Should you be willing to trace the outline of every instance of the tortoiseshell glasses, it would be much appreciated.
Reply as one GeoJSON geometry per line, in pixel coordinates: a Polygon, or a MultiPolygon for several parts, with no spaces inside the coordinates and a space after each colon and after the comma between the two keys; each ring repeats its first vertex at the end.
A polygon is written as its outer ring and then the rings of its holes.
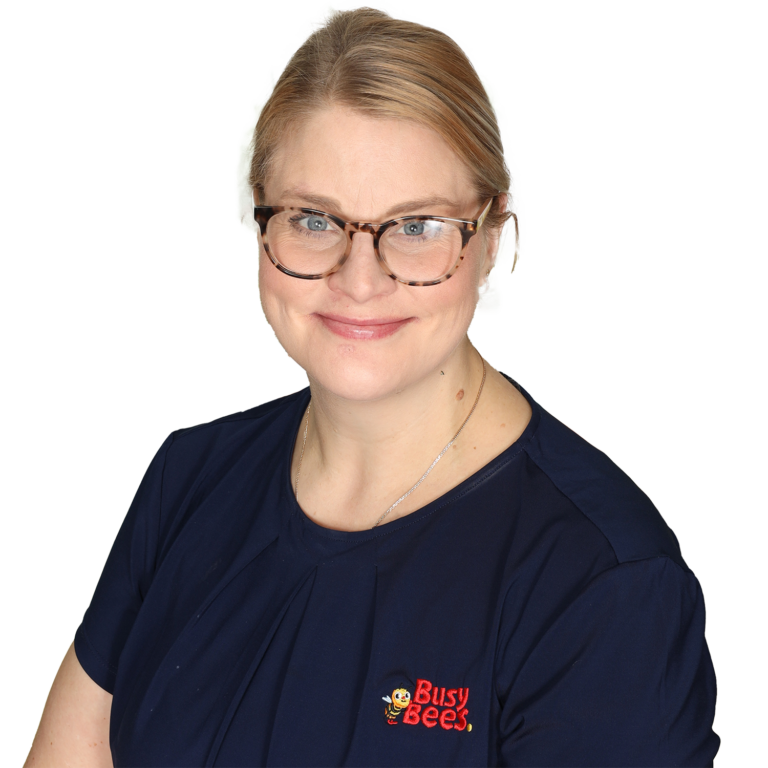
{"type": "Polygon", "coordinates": [[[373,246],[379,264],[391,278],[407,285],[420,286],[434,285],[445,281],[455,273],[462,261],[469,241],[480,229],[493,203],[492,197],[475,221],[434,216],[406,216],[378,224],[346,221],[331,214],[308,208],[277,206],[254,206],[254,219],[258,224],[266,253],[274,265],[285,274],[302,279],[320,279],[338,271],[351,253],[352,235],[362,231],[373,235],[373,246]]]}

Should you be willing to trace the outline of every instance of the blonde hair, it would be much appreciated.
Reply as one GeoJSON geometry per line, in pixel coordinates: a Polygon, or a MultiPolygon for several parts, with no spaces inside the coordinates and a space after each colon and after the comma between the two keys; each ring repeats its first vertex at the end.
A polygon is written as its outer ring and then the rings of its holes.
{"type": "MultiPolygon", "coordinates": [[[[504,160],[502,143],[494,111],[479,77],[461,48],[444,33],[415,23],[394,19],[382,12],[371,8],[334,13],[325,25],[310,36],[291,58],[260,114],[253,136],[249,183],[260,201],[264,203],[264,188],[271,160],[282,138],[316,110],[339,104],[368,115],[414,121],[437,132],[464,162],[471,174],[479,199],[484,200],[509,191],[510,177],[504,160]]],[[[497,197],[486,219],[486,226],[499,229],[510,216],[497,197]]]]}

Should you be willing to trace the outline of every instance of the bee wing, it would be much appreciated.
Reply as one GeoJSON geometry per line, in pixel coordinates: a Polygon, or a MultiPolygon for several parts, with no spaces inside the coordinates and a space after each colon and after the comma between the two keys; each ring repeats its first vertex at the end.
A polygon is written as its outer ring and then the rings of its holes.
{"type": "Polygon", "coordinates": [[[392,699],[388,696],[385,696],[381,698],[388,703],[392,703],[392,699]]]}

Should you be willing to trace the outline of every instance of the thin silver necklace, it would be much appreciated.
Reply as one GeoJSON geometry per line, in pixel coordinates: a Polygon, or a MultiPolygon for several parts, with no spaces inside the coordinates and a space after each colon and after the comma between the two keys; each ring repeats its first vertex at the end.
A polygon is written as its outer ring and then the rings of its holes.
{"type": "MultiPolygon", "coordinates": [[[[481,358],[483,366],[483,376],[472,408],[457,432],[449,442],[436,457],[418,481],[405,493],[386,510],[377,520],[371,528],[375,528],[386,518],[389,513],[413,492],[417,489],[459,436],[474,412],[481,396],[486,378],[486,367],[484,359],[481,358]]],[[[311,407],[311,400],[306,411],[305,425],[302,446],[298,466],[294,489],[295,496],[298,501],[298,487],[300,474],[307,437],[309,412],[311,407]]]]}

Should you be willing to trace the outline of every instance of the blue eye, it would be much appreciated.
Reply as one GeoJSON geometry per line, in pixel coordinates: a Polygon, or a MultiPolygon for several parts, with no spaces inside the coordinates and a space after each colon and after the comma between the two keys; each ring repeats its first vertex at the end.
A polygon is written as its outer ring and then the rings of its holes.
{"type": "Polygon", "coordinates": [[[306,236],[321,235],[329,235],[332,233],[339,233],[340,231],[331,221],[319,215],[312,214],[300,213],[281,220],[281,223],[286,222],[294,231],[306,236]]]}
{"type": "Polygon", "coordinates": [[[412,221],[406,223],[403,227],[404,234],[411,236],[418,236],[424,234],[425,228],[425,223],[422,221],[412,221]]]}
{"type": "Polygon", "coordinates": [[[393,241],[398,241],[402,244],[398,247],[405,247],[406,242],[409,246],[415,243],[420,243],[438,238],[445,237],[451,230],[443,223],[439,221],[430,219],[424,220],[412,220],[403,222],[397,229],[387,230],[384,236],[393,241]]]}
{"type": "Polygon", "coordinates": [[[324,218],[317,216],[309,216],[302,219],[306,228],[315,231],[324,231],[330,227],[329,223],[324,218]]]}

